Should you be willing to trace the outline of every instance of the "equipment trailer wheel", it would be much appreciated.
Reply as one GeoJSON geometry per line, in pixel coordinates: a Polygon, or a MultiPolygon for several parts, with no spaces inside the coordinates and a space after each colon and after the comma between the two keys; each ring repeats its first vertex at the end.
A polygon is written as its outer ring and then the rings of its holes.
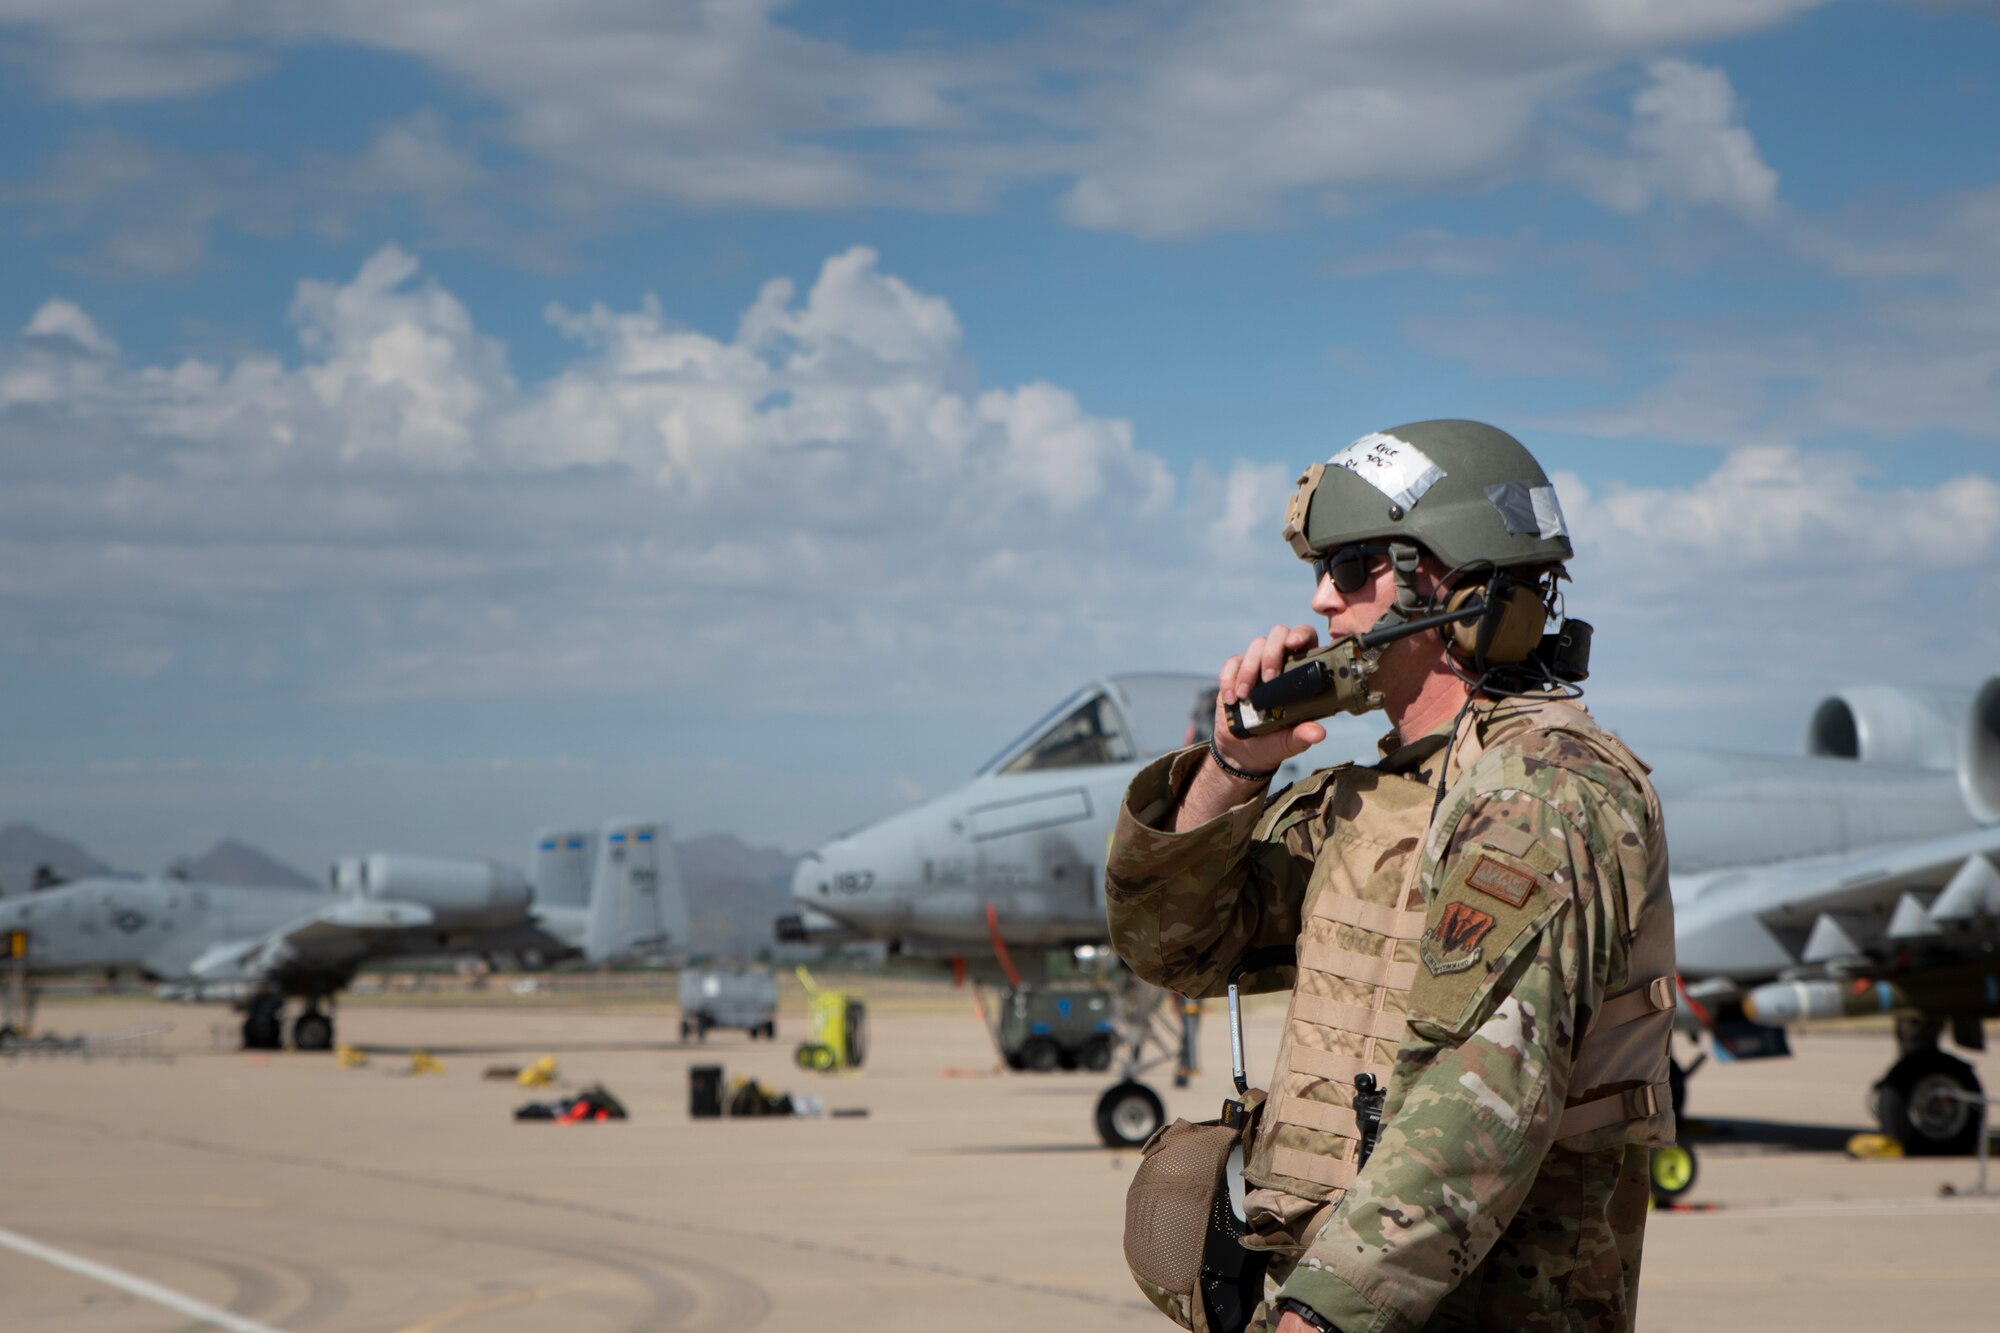
{"type": "Polygon", "coordinates": [[[1096,1126],[1101,1140],[1107,1147],[1130,1148],[1142,1146],[1164,1123],[1164,1105],[1149,1087],[1135,1081],[1127,1081],[1111,1087],[1100,1099],[1095,1110],[1096,1126]]]}
{"type": "Polygon", "coordinates": [[[1113,1056],[1111,1043],[1108,1037],[1099,1036],[1086,1043],[1077,1054],[1076,1061],[1081,1068],[1091,1072],[1102,1072],[1110,1068],[1113,1056]]]}
{"type": "Polygon", "coordinates": [[[309,1010],[299,1015],[293,1024],[293,1046],[300,1051],[329,1051],[333,1045],[333,1025],[331,1020],[317,1010],[309,1010]]]}
{"type": "Polygon", "coordinates": [[[1897,1140],[1909,1156],[1961,1156],[1975,1152],[1983,1120],[1978,1106],[1943,1095],[1958,1090],[1978,1097],[1983,1089],[1971,1065],[1934,1048],[1914,1051],[1899,1060],[1874,1087],[1876,1111],[1884,1132],[1897,1140]]]}
{"type": "Polygon", "coordinates": [[[1060,1062],[1060,1051],[1053,1041],[1045,1037],[1032,1037],[1020,1049],[1020,1059],[1025,1070],[1040,1073],[1054,1072],[1060,1062]]]}

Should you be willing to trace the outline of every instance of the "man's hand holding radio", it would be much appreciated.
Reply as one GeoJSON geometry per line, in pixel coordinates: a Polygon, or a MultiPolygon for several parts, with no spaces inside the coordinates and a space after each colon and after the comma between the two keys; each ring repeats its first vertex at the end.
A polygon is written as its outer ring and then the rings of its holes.
{"type": "Polygon", "coordinates": [[[1250,798],[1265,786],[1284,762],[1324,739],[1327,733],[1318,722],[1308,721],[1286,730],[1248,738],[1237,737],[1229,730],[1226,707],[1246,697],[1252,688],[1281,674],[1286,657],[1316,648],[1320,635],[1312,625],[1275,626],[1267,634],[1251,640],[1244,652],[1227,660],[1220,671],[1210,759],[1197,772],[1175,813],[1173,827],[1177,831],[1197,826],[1250,798]]]}

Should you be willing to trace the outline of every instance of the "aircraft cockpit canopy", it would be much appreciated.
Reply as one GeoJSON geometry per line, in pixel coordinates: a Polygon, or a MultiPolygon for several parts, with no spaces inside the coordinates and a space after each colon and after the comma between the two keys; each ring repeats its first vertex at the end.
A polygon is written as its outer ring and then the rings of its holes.
{"type": "Polygon", "coordinates": [[[1136,673],[1109,678],[1076,691],[979,771],[983,773],[1010,774],[1133,762],[1206,740],[1212,728],[1215,682],[1192,674],[1136,673]]]}

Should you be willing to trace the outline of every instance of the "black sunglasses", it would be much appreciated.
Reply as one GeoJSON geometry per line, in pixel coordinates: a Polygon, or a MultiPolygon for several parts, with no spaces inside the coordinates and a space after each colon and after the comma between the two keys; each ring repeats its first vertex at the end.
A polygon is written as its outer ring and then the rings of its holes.
{"type": "Polygon", "coordinates": [[[1313,556],[1311,562],[1316,574],[1316,582],[1331,578],[1336,589],[1343,594],[1352,594],[1364,587],[1370,579],[1368,556],[1390,554],[1388,546],[1355,544],[1313,556]]]}

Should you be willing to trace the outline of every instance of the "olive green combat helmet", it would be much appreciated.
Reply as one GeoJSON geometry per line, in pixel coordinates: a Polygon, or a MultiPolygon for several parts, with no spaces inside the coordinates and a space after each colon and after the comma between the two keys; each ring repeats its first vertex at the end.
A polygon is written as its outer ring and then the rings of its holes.
{"type": "Polygon", "coordinates": [[[1452,568],[1563,564],[1574,553],[1553,487],[1531,453],[1511,434],[1477,421],[1445,419],[1417,422],[1366,435],[1303,474],[1288,509],[1283,535],[1302,559],[1358,542],[1421,547],[1452,568]]]}

